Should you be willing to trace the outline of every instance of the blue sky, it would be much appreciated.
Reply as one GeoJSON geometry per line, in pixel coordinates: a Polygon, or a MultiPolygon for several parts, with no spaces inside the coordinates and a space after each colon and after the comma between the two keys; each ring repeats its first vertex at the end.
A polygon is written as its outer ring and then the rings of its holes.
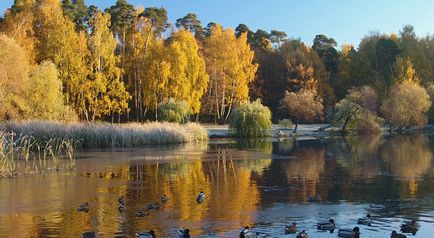
{"type": "MultiPolygon", "coordinates": [[[[311,43],[316,34],[324,34],[337,40],[339,44],[348,43],[357,45],[362,37],[370,31],[376,31],[388,33],[397,32],[406,24],[414,25],[417,35],[424,36],[428,33],[434,33],[434,1],[429,0],[327,0],[235,0],[130,0],[128,1],[135,6],[140,5],[144,7],[154,6],[167,8],[170,22],[175,22],[179,18],[190,12],[196,13],[204,26],[211,21],[219,23],[226,27],[234,28],[240,23],[244,23],[254,30],[260,28],[268,31],[272,29],[283,30],[292,38],[301,38],[307,45],[311,43]]],[[[88,5],[93,4],[103,9],[113,4],[116,0],[85,0],[88,5]]],[[[13,4],[13,0],[0,0],[0,12],[4,12],[5,9],[13,4]]]]}

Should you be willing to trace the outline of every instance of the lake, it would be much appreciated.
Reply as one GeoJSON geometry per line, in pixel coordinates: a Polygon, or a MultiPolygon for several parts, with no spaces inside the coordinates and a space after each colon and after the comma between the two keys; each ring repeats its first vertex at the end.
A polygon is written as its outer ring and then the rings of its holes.
{"type": "Polygon", "coordinates": [[[193,237],[237,237],[242,227],[248,225],[255,231],[267,233],[272,237],[295,237],[295,235],[284,235],[284,225],[296,222],[299,230],[305,229],[311,237],[337,237],[337,233],[322,232],[316,231],[316,223],[333,218],[339,228],[353,228],[358,218],[370,213],[373,218],[372,226],[359,225],[362,237],[389,237],[392,230],[399,230],[400,224],[415,218],[420,227],[415,237],[432,237],[434,230],[434,176],[433,157],[434,137],[418,134],[410,135],[308,139],[299,140],[281,139],[236,140],[232,139],[212,139],[208,143],[103,151],[79,151],[72,170],[65,172],[27,175],[12,179],[6,178],[0,179],[0,237],[81,237],[85,231],[96,231],[100,237],[134,237],[135,232],[154,229],[158,237],[176,237],[176,229],[180,227],[190,228],[193,237]],[[159,201],[162,194],[167,194],[169,201],[157,210],[151,210],[148,216],[136,217],[136,212],[148,204],[159,201]],[[125,195],[127,210],[123,212],[118,212],[118,197],[125,195]],[[90,202],[90,212],[77,212],[77,206],[85,202],[90,202]],[[200,190],[206,193],[205,201],[199,205],[195,199],[200,190]],[[320,196],[320,202],[306,202],[307,196],[320,196]]]}

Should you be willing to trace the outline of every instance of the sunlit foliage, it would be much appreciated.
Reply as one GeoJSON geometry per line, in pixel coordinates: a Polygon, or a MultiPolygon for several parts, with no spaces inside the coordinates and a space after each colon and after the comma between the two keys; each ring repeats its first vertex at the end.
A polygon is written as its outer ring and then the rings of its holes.
{"type": "Polygon", "coordinates": [[[243,103],[234,110],[231,115],[229,122],[229,126],[234,132],[236,136],[243,137],[264,137],[269,136],[269,131],[271,128],[271,112],[267,107],[263,106],[259,99],[255,101],[251,102],[243,103]]]}

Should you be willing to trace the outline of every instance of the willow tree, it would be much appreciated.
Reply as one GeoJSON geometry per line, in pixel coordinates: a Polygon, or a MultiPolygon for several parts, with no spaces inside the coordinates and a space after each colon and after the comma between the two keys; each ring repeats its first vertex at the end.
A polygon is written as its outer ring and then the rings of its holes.
{"type": "Polygon", "coordinates": [[[167,61],[171,64],[171,69],[168,83],[169,97],[173,98],[176,101],[186,101],[192,113],[197,114],[200,112],[201,104],[201,99],[207,89],[209,78],[206,69],[205,61],[204,60],[199,53],[199,46],[193,34],[185,30],[180,30],[172,35],[169,40],[169,43],[167,49],[167,61]]]}
{"type": "Polygon", "coordinates": [[[240,102],[244,102],[248,100],[248,93],[249,91],[248,84],[253,81],[258,67],[253,61],[254,53],[251,49],[247,41],[247,33],[243,33],[237,38],[233,30],[229,29],[225,30],[219,25],[216,25],[211,28],[211,33],[205,42],[204,53],[208,72],[210,79],[208,86],[208,92],[203,100],[206,106],[203,111],[214,116],[217,121],[222,122],[227,120],[233,107],[239,105],[240,102]]]}
{"type": "Polygon", "coordinates": [[[58,75],[62,82],[66,103],[78,112],[81,116],[84,112],[84,94],[88,70],[86,66],[86,58],[88,53],[86,43],[86,37],[85,33],[76,33],[74,23],[70,20],[64,17],[62,9],[58,0],[39,0],[35,9],[35,19],[34,28],[37,39],[37,61],[42,62],[48,59],[55,64],[59,74],[58,75]]]}
{"type": "Polygon", "coordinates": [[[28,106],[26,100],[26,96],[29,85],[28,76],[28,71],[29,67],[27,61],[24,50],[12,39],[0,33],[0,112],[0,120],[19,119],[23,119],[28,110],[28,106]]]}
{"type": "Polygon", "coordinates": [[[97,117],[108,115],[112,115],[112,120],[115,112],[119,114],[127,111],[128,105],[129,95],[120,79],[121,73],[121,69],[117,65],[119,58],[115,55],[116,41],[110,30],[110,15],[105,13],[97,12],[91,20],[90,22],[92,30],[89,39],[90,61],[91,72],[89,76],[91,80],[89,89],[85,92],[87,104],[87,109],[90,114],[90,119],[94,120],[97,117]]]}

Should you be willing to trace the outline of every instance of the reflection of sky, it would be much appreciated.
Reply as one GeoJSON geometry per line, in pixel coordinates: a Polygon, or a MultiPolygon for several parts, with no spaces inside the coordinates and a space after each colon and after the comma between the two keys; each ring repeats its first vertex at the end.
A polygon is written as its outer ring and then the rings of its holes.
{"type": "Polygon", "coordinates": [[[133,235],[135,231],[154,229],[160,237],[173,236],[176,227],[188,227],[192,229],[194,237],[212,237],[218,236],[235,237],[241,226],[250,225],[277,235],[281,233],[285,224],[295,221],[315,237],[330,237],[329,233],[317,233],[314,226],[318,222],[334,218],[340,227],[352,228],[356,219],[369,213],[377,217],[376,224],[368,230],[362,227],[363,236],[390,235],[391,229],[397,229],[404,218],[423,216],[421,237],[434,227],[434,203],[433,198],[434,192],[431,159],[432,153],[426,136],[406,136],[366,141],[348,138],[345,142],[339,140],[332,142],[300,142],[292,146],[262,141],[258,143],[212,143],[208,146],[194,146],[190,145],[150,149],[122,150],[118,152],[77,152],[81,159],[76,159],[76,171],[72,173],[22,177],[12,180],[0,180],[0,237],[11,233],[19,237],[25,237],[37,234],[44,236],[62,233],[66,237],[79,237],[83,231],[95,229],[101,234],[112,237],[114,233],[133,235]],[[169,202],[159,211],[151,211],[150,217],[136,218],[134,213],[149,203],[158,201],[162,194],[169,195],[169,202]],[[126,195],[127,212],[120,215],[117,209],[117,198],[121,195],[126,195]],[[77,205],[89,200],[91,207],[90,213],[79,213],[75,211],[77,205]],[[194,199],[201,189],[206,193],[206,201],[199,206],[194,199]],[[305,197],[311,196],[321,196],[321,203],[305,203],[305,197]],[[405,167],[411,169],[415,177],[408,177],[405,167]],[[274,151],[284,152],[285,156],[273,156],[274,151]]]}

